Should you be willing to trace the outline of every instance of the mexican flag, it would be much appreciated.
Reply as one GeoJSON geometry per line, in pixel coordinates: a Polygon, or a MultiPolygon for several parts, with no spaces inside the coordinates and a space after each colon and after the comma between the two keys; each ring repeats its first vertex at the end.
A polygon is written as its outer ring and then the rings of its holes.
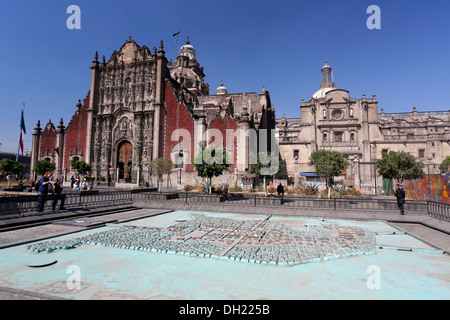
{"type": "Polygon", "coordinates": [[[21,116],[20,129],[21,127],[20,138],[20,148],[23,156],[23,151],[24,147],[23,142],[23,134],[26,134],[26,130],[24,118],[24,111],[22,110],[21,116]]]}

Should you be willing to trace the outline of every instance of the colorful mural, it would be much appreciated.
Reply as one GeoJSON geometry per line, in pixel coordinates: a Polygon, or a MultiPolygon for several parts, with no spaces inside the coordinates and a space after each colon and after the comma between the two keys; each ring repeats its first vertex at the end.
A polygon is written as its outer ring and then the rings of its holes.
{"type": "Polygon", "coordinates": [[[450,195],[450,190],[449,186],[450,182],[450,172],[449,174],[441,175],[437,174],[433,175],[427,175],[423,178],[411,181],[407,181],[404,183],[407,198],[418,200],[440,202],[450,204],[449,193],[450,195]]]}

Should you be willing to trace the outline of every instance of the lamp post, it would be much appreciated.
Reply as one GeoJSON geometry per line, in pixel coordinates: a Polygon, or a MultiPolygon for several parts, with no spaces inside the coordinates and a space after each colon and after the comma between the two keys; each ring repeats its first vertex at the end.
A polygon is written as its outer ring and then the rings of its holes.
{"type": "Polygon", "coordinates": [[[176,165],[179,165],[179,179],[178,184],[181,185],[182,181],[182,171],[184,163],[183,159],[184,153],[183,155],[183,150],[180,150],[179,154],[178,155],[179,159],[178,157],[178,162],[180,162],[180,163],[176,165]]]}

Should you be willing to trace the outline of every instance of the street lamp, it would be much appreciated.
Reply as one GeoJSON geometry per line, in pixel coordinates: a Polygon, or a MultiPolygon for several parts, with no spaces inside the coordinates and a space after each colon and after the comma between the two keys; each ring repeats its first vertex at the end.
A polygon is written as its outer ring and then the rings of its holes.
{"type": "Polygon", "coordinates": [[[178,161],[177,165],[179,166],[179,179],[178,184],[181,185],[182,175],[183,162],[183,158],[184,154],[183,155],[183,150],[180,150],[180,151],[178,155],[178,161]],[[181,159],[181,164],[180,162],[181,159]]]}

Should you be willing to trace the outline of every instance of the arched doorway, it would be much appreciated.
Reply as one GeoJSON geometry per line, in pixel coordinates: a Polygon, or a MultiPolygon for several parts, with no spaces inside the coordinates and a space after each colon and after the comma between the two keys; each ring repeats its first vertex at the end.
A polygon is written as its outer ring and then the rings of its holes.
{"type": "Polygon", "coordinates": [[[117,166],[119,169],[119,180],[125,180],[125,182],[131,181],[132,177],[132,168],[133,162],[132,164],[133,154],[133,148],[132,144],[128,141],[122,141],[118,147],[117,166]]]}

